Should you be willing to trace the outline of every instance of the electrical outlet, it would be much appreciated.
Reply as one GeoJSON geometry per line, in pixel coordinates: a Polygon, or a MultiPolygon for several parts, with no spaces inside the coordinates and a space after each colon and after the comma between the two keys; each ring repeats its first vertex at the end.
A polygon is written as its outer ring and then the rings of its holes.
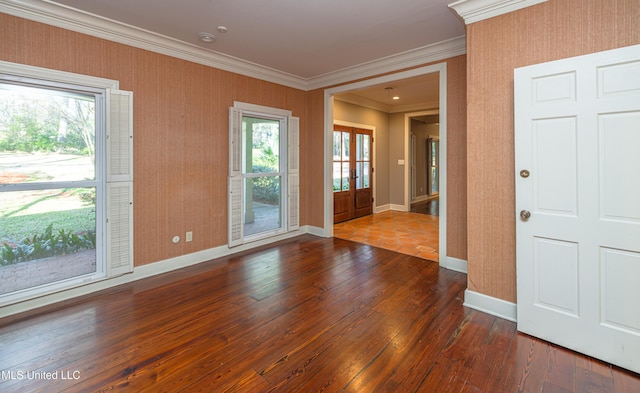
{"type": "Polygon", "coordinates": [[[192,240],[192,233],[193,232],[190,231],[186,232],[185,241],[187,242],[191,242],[192,240]]]}

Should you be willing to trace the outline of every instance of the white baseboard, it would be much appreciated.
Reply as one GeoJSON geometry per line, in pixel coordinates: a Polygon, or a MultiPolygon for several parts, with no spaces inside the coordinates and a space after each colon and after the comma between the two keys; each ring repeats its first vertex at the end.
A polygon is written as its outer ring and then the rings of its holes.
{"type": "Polygon", "coordinates": [[[448,269],[467,274],[468,272],[468,265],[467,261],[451,257],[443,256],[445,257],[441,257],[440,266],[448,269]]]}
{"type": "Polygon", "coordinates": [[[517,322],[517,306],[516,304],[466,289],[465,292],[464,306],[483,312],[511,321],[517,322]]]}
{"type": "Polygon", "coordinates": [[[386,211],[391,210],[391,205],[387,204],[386,205],[376,206],[373,210],[374,214],[376,213],[380,213],[386,211]]]}
{"type": "Polygon", "coordinates": [[[317,227],[313,226],[304,226],[300,228],[301,232],[310,234],[321,237],[328,237],[324,228],[317,227]]]}
{"type": "Polygon", "coordinates": [[[390,204],[390,210],[396,211],[400,211],[404,212],[408,211],[406,207],[403,205],[394,204],[390,204]]]}
{"type": "Polygon", "coordinates": [[[290,238],[307,233],[325,237],[323,229],[304,225],[300,230],[231,248],[225,245],[136,267],[132,273],[115,277],[107,278],[35,298],[28,299],[0,307],[0,318],[16,314],[88,294],[139,280],[197,264],[261,246],[290,238]]]}

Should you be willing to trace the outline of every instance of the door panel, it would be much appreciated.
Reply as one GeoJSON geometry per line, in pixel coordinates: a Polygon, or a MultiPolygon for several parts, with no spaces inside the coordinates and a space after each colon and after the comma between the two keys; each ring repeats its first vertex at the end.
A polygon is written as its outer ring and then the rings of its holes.
{"type": "Polygon", "coordinates": [[[333,152],[333,179],[334,201],[334,224],[366,215],[371,214],[373,209],[372,180],[372,131],[350,127],[334,125],[333,152]]]}
{"type": "Polygon", "coordinates": [[[640,46],[626,48],[521,68],[515,71],[516,234],[518,329],[524,332],[640,373],[640,308],[637,304],[640,294],[640,179],[636,173],[640,165],[637,149],[640,144],[640,46]]]}

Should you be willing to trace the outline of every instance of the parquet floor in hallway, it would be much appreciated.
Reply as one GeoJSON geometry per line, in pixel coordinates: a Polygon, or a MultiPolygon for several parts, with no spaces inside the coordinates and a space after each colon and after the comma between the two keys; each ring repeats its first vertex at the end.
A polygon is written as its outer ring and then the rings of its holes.
{"type": "Polygon", "coordinates": [[[410,212],[387,211],[340,223],[334,225],[334,237],[374,246],[433,261],[438,261],[439,218],[437,216],[410,212]]]}

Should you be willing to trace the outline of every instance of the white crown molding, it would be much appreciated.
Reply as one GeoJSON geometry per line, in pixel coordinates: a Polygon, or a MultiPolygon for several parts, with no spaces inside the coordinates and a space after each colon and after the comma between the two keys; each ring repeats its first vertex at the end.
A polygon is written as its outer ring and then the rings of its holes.
{"type": "Polygon", "coordinates": [[[170,56],[235,73],[304,90],[307,84],[305,79],[237,58],[206,49],[139,28],[44,0],[0,0],[0,12],[104,39],[170,56]]]}
{"type": "Polygon", "coordinates": [[[309,79],[307,89],[311,90],[344,83],[356,80],[419,66],[460,55],[466,54],[466,36],[460,36],[455,38],[382,58],[309,79]]]}
{"type": "Polygon", "coordinates": [[[465,36],[390,56],[331,73],[311,78],[304,78],[193,45],[142,29],[45,0],[0,0],[0,12],[108,40],[231,72],[307,91],[347,82],[384,73],[392,72],[448,58],[466,53],[465,36]]]}
{"type": "Polygon", "coordinates": [[[548,0],[460,0],[448,5],[464,20],[465,24],[469,24],[511,12],[547,1],[548,0]]]}

